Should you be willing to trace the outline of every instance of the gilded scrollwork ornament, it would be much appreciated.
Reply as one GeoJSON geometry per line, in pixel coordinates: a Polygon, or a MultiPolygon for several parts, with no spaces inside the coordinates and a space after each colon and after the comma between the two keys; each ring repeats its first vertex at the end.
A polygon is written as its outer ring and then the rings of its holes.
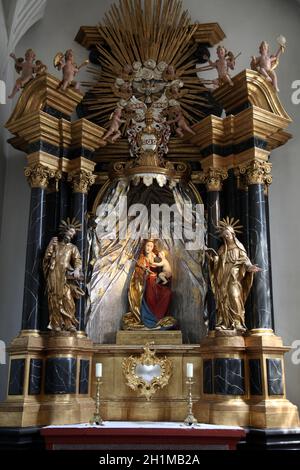
{"type": "Polygon", "coordinates": [[[72,184],[74,193],[75,192],[84,193],[88,193],[90,187],[94,184],[96,179],[96,175],[94,175],[91,171],[81,170],[75,170],[68,174],[68,181],[72,184]]]}
{"type": "Polygon", "coordinates": [[[124,377],[128,386],[135,391],[138,391],[140,395],[145,397],[148,402],[156,392],[158,390],[168,385],[170,379],[172,375],[172,362],[166,357],[157,357],[154,349],[153,348],[153,342],[145,344],[144,351],[140,356],[131,356],[124,359],[122,366],[124,377]]]}

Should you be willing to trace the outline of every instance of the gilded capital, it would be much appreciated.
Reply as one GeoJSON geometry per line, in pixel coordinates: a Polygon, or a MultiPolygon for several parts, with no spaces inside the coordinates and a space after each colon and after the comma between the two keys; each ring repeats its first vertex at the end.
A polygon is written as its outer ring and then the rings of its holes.
{"type": "Polygon", "coordinates": [[[68,174],[68,181],[72,184],[74,193],[75,192],[84,193],[87,193],[92,185],[94,184],[96,179],[96,175],[94,175],[91,171],[81,170],[75,170],[68,174]]]}
{"type": "Polygon", "coordinates": [[[247,183],[248,185],[259,184],[265,184],[270,185],[272,182],[272,177],[271,173],[272,165],[271,163],[254,160],[246,166],[240,168],[240,173],[246,176],[247,183]]]}
{"type": "Polygon", "coordinates": [[[227,170],[222,168],[217,168],[211,167],[205,170],[204,170],[200,177],[201,182],[205,184],[208,191],[221,191],[222,189],[222,184],[225,179],[227,179],[228,175],[227,170]]]}
{"type": "Polygon", "coordinates": [[[48,188],[49,182],[53,178],[57,180],[61,178],[61,172],[50,168],[44,165],[38,163],[31,166],[26,167],[24,173],[29,183],[32,188],[48,188]]]}

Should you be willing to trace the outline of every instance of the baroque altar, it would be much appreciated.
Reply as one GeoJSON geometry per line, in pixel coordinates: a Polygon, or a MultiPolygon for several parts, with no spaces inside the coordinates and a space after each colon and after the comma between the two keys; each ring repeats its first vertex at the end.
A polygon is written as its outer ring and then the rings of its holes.
{"type": "Polygon", "coordinates": [[[104,420],[127,421],[183,421],[186,413],[185,371],[187,364],[194,364],[194,415],[200,423],[263,428],[297,427],[299,423],[297,408],[285,396],[284,355],[289,349],[276,334],[273,317],[268,190],[272,180],[271,151],[285,145],[291,137],[287,130],[291,120],[279,99],[275,68],[285,47],[284,37],[278,38],[279,50],[271,59],[265,41],[260,46],[260,56],[252,59],[251,68],[233,74],[237,58],[221,44],[226,36],[218,23],[192,23],[177,1],[147,1],[142,9],[138,0],[130,3],[122,0],[98,26],[81,26],[75,40],[89,51],[91,81],[80,86],[74,79],[81,66],[75,66],[72,50],[55,54],[54,65],[63,72],[62,80],[31,64],[31,74],[24,83],[16,82],[14,93],[21,91],[15,108],[6,125],[12,136],[8,143],[26,154],[27,164],[25,171],[31,190],[21,332],[11,343],[7,398],[0,406],[0,426],[17,427],[83,423],[91,419],[94,409],[96,363],[103,364],[103,385],[101,389],[101,410],[104,420]],[[148,400],[129,387],[124,376],[124,365],[132,355],[140,354],[148,343],[153,343],[156,355],[165,357],[171,363],[168,381],[148,400]],[[174,208],[182,218],[171,222],[171,236],[156,212],[150,234],[146,214],[157,203],[174,208]],[[174,235],[178,226],[186,227],[184,211],[187,205],[191,208],[189,229],[183,239],[174,235]],[[218,75],[214,80],[204,79],[201,74],[210,68],[218,75]],[[133,205],[140,205],[138,221],[129,210],[133,205]],[[214,62],[209,58],[215,45],[218,59],[214,62]],[[112,225],[114,213],[119,213],[118,224],[112,225]]]}

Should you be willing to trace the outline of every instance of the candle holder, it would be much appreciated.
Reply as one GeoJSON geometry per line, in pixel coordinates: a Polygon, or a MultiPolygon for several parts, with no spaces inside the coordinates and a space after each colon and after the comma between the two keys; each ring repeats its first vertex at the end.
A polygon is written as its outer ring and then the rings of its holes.
{"type": "Polygon", "coordinates": [[[188,377],[186,383],[188,387],[188,395],[187,399],[188,405],[188,412],[187,416],[184,421],[184,424],[188,426],[193,426],[191,425],[197,424],[197,419],[194,417],[192,409],[193,408],[192,391],[192,385],[195,383],[192,377],[188,377]]]}
{"type": "Polygon", "coordinates": [[[95,408],[95,412],[92,419],[90,420],[90,424],[94,425],[103,426],[104,424],[100,414],[100,385],[102,384],[101,377],[97,377],[96,380],[96,389],[95,408]]]}

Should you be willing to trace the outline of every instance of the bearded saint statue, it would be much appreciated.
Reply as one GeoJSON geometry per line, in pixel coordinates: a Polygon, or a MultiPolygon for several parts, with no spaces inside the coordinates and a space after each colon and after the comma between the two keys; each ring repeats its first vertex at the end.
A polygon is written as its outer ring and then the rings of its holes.
{"type": "Polygon", "coordinates": [[[261,271],[261,268],[252,264],[242,243],[236,237],[236,233],[241,226],[237,225],[239,221],[227,218],[219,222],[218,230],[224,243],[222,244],[217,253],[211,248],[207,248],[206,254],[209,261],[209,272],[211,285],[216,301],[216,330],[236,330],[245,331],[245,303],[249,294],[253,281],[254,273],[261,271]]]}
{"type": "Polygon", "coordinates": [[[73,219],[71,222],[68,217],[67,221],[62,221],[59,227],[59,235],[51,240],[46,250],[43,261],[43,270],[46,281],[46,289],[48,298],[49,316],[49,323],[48,328],[55,331],[67,330],[68,331],[76,331],[78,322],[75,316],[76,306],[74,301],[84,295],[84,291],[79,287],[78,280],[81,279],[82,260],[78,248],[70,242],[74,238],[76,231],[80,231],[81,225],[73,219]]]}

